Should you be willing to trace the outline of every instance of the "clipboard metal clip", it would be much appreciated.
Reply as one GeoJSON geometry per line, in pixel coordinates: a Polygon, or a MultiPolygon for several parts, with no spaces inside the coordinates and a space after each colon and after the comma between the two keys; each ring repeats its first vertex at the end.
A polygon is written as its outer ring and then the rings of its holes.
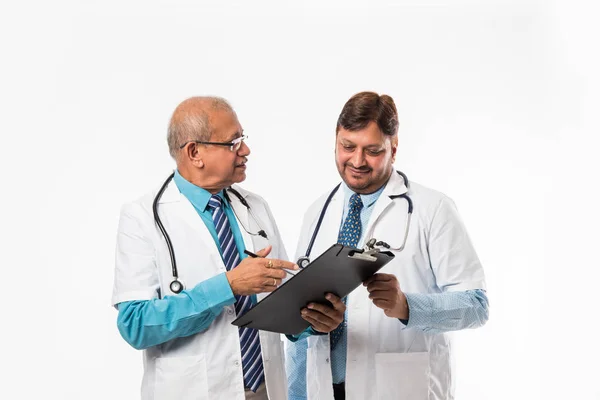
{"type": "Polygon", "coordinates": [[[379,253],[382,247],[386,247],[386,243],[379,241],[379,242],[374,238],[370,238],[372,239],[368,240],[363,251],[357,251],[350,254],[349,253],[349,257],[362,260],[369,261],[376,261],[377,259],[373,254],[379,253]]]}

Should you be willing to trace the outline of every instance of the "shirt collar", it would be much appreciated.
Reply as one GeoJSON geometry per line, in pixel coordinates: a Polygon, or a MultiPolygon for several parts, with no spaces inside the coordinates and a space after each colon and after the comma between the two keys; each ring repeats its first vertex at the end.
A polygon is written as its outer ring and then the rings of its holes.
{"type": "MultiPolygon", "coordinates": [[[[372,206],[377,200],[387,185],[387,181],[383,186],[376,191],[372,193],[368,194],[360,194],[360,197],[363,204],[363,208],[368,208],[372,206]]],[[[346,184],[346,183],[342,181],[342,186],[344,193],[344,207],[347,207],[350,198],[355,192],[350,189],[346,184]]]]}
{"type": "MultiPolygon", "coordinates": [[[[179,191],[190,201],[195,208],[201,211],[205,211],[207,207],[212,194],[208,191],[191,183],[181,176],[177,169],[173,178],[179,191]]],[[[227,207],[228,203],[222,191],[216,194],[222,199],[224,205],[227,207]]]]}

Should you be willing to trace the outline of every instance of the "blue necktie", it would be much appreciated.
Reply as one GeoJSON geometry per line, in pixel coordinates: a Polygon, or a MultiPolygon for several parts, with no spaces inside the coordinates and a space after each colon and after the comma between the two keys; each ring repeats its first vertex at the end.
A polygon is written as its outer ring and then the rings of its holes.
{"type": "MultiPolygon", "coordinates": [[[[363,207],[363,204],[359,195],[355,193],[349,198],[349,208],[348,213],[341,230],[339,232],[338,239],[338,243],[347,246],[356,248],[360,238],[362,229],[361,224],[360,213],[363,207]]],[[[330,335],[330,346],[331,350],[335,349],[338,342],[344,333],[347,322],[345,314],[344,316],[344,320],[330,335]]],[[[346,297],[342,300],[346,303],[346,297]]]]}
{"type": "MultiPolygon", "coordinates": [[[[264,370],[259,339],[259,335],[257,329],[239,327],[238,330],[240,341],[242,360],[242,364],[245,386],[255,392],[263,381],[264,377],[264,370]]],[[[212,216],[222,253],[223,260],[228,271],[236,267],[239,263],[240,259],[239,255],[228,219],[224,211],[221,197],[214,195],[210,198],[208,206],[214,210],[212,216]]],[[[251,296],[240,296],[236,295],[235,311],[238,316],[250,309],[252,306],[252,301],[251,296]]]]}

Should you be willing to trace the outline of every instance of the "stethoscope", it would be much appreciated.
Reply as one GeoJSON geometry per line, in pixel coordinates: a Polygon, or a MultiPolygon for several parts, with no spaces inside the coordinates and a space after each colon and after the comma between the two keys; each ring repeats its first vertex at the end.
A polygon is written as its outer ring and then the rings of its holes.
{"type": "MultiPolygon", "coordinates": [[[[394,195],[389,196],[391,200],[398,198],[404,198],[408,203],[408,210],[405,230],[404,239],[400,247],[393,247],[383,241],[378,241],[374,238],[372,238],[367,241],[365,246],[368,251],[376,251],[379,246],[391,250],[398,251],[402,251],[405,247],[408,236],[411,218],[413,210],[413,203],[409,196],[406,194],[394,195]]],[[[341,184],[340,182],[332,191],[326,200],[322,209],[314,231],[304,256],[300,257],[297,262],[297,265],[304,269],[310,262],[310,254],[319,231],[324,217],[328,207],[333,197],[338,190],[341,184]]],[[[407,188],[411,187],[410,186],[407,176],[403,173],[399,171],[396,171],[403,179],[407,188]]],[[[371,232],[381,216],[379,216],[371,225],[371,232]]],[[[365,235],[366,238],[371,235],[365,235]]]]}
{"type": "MultiPolygon", "coordinates": [[[[158,210],[158,202],[169,183],[174,178],[174,173],[172,173],[165,181],[153,201],[153,211],[155,223],[157,224],[165,239],[169,251],[172,270],[173,279],[169,286],[170,290],[174,293],[177,294],[184,290],[184,284],[179,280],[175,256],[171,240],[159,217],[158,210]]],[[[232,204],[228,195],[229,192],[235,195],[238,199],[247,209],[250,215],[260,229],[261,226],[250,207],[248,203],[239,192],[229,186],[223,192],[225,199],[231,204],[232,204]]],[[[255,233],[251,232],[244,226],[232,205],[231,207],[237,219],[248,234],[255,236],[260,236],[268,240],[266,232],[262,229],[255,233]]]]}

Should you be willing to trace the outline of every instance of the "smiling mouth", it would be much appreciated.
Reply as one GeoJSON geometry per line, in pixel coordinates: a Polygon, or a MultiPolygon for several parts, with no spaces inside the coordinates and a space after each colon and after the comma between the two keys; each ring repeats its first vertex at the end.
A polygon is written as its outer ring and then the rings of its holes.
{"type": "Polygon", "coordinates": [[[369,170],[371,169],[357,169],[353,167],[347,166],[349,167],[347,167],[350,172],[354,174],[365,174],[371,171],[369,170]]]}

